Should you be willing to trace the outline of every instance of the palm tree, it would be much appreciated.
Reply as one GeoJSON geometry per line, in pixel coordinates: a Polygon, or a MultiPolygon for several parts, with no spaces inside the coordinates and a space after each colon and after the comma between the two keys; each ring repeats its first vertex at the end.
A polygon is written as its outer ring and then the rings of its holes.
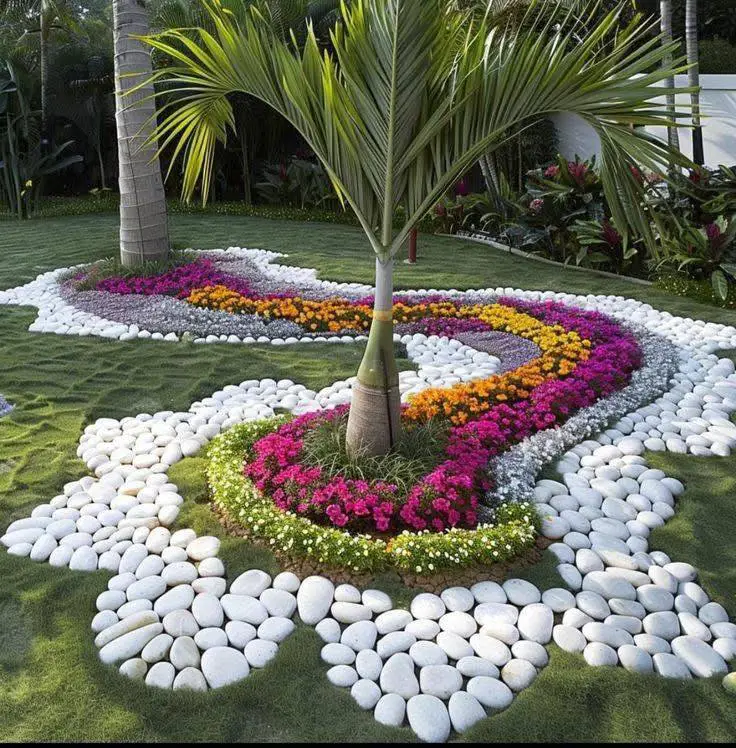
{"type": "Polygon", "coordinates": [[[688,65],[688,86],[696,89],[691,94],[692,118],[693,128],[692,132],[693,152],[693,161],[701,167],[704,163],[704,155],[703,136],[700,113],[699,80],[698,29],[698,0],[686,0],[685,19],[686,52],[688,65]]]}
{"type": "Polygon", "coordinates": [[[550,23],[546,0],[533,3],[532,22],[493,28],[486,19],[459,14],[448,0],[355,0],[341,7],[342,20],[331,34],[334,53],[321,53],[311,28],[302,49],[280,40],[257,10],[238,24],[216,3],[207,6],[216,30],[213,35],[201,29],[196,42],[177,29],[152,36],[147,42],[174,62],[154,75],[187,99],[169,112],[156,131],[163,147],[176,140],[175,154],[184,156],[183,198],[189,200],[200,184],[204,201],[210,191],[213,150],[233,126],[233,111],[226,97],[235,90],[249,93],[275,108],[301,133],[324,166],[340,198],[352,208],[375,256],[375,294],[373,318],[364,356],[359,368],[348,421],[347,440],[349,450],[375,454],[386,453],[400,436],[398,376],[393,349],[392,299],[394,258],[414,226],[481,155],[499,147],[521,127],[561,110],[578,114],[594,128],[601,140],[601,176],[614,221],[621,231],[636,230],[654,244],[650,228],[641,208],[642,189],[631,170],[635,163],[656,171],[670,159],[686,161],[664,144],[630,125],[667,125],[670,121],[656,99],[663,89],[657,85],[676,71],[661,61],[672,54],[674,46],[651,34],[652,23],[638,19],[617,29],[622,6],[610,12],[583,38],[577,39],[578,21],[570,16],[557,25],[550,23]],[[404,224],[394,226],[396,209],[404,207],[404,224]]]}
{"type": "Polygon", "coordinates": [[[76,27],[76,21],[72,4],[69,0],[0,0],[0,17],[12,18],[21,22],[24,28],[23,36],[39,34],[39,54],[41,113],[41,131],[42,143],[48,145],[50,135],[48,131],[49,97],[49,49],[51,33],[56,29],[72,29],[76,27]],[[26,28],[26,22],[38,23],[38,27],[26,28]]]}
{"type": "Polygon", "coordinates": [[[120,205],[120,258],[123,265],[130,266],[146,261],[166,259],[169,251],[169,242],[165,194],[154,133],[156,112],[153,96],[152,73],[150,50],[139,38],[149,32],[147,9],[140,0],[113,0],[113,30],[115,85],[115,109],[118,149],[120,205]]]}
{"type": "MultiPolygon", "coordinates": [[[[662,43],[667,46],[672,44],[672,0],[660,0],[660,16],[662,43]]],[[[679,136],[677,126],[670,126],[667,128],[668,142],[671,148],[679,150],[679,136]]],[[[675,109],[675,96],[673,92],[669,91],[666,96],[667,110],[671,119],[674,119],[675,109]]],[[[663,79],[665,87],[669,89],[674,89],[674,75],[670,75],[663,79]]],[[[665,68],[671,68],[672,62],[671,53],[663,58],[662,63],[665,68]]]]}

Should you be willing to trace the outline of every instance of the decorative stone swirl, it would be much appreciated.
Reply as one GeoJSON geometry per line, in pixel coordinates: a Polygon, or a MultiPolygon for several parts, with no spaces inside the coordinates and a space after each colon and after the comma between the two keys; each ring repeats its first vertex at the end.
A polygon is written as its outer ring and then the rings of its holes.
{"type": "MultiPolygon", "coordinates": [[[[728,454],[736,444],[736,429],[729,417],[736,409],[736,377],[732,361],[714,356],[713,350],[736,347],[735,328],[680,319],[631,300],[497,289],[472,293],[486,299],[503,294],[534,300],[550,298],[600,311],[665,337],[680,350],[679,365],[660,397],[663,379],[642,373],[638,393],[621,391],[622,403],[635,394],[654,401],[629,412],[607,430],[570,448],[557,464],[563,481],[538,480],[533,493],[566,586],[543,591],[518,578],[447,589],[440,595],[417,594],[407,610],[395,609],[385,593],[334,584],[324,577],[270,576],[259,570],[245,571],[227,587],[216,537],[199,537],[190,529],[171,530],[184,499],[167,477],[168,468],[233,424],[272,415],[275,406],[301,413],[349,401],[350,381],[336,383],[318,393],[287,380],[251,380],[226,388],[178,413],[166,411],[117,419],[100,418],[85,429],[77,452],[94,474],[66,484],[62,492],[9,526],[0,540],[10,553],[79,570],[108,569],[113,575],[98,600],[92,626],[103,662],[120,663],[121,673],[159,687],[205,690],[234,683],[271,660],[294,627],[295,614],[322,637],[328,679],[337,686],[350,688],[356,703],[385,725],[408,723],[421,740],[442,741],[512,703],[514,694],[526,688],[547,663],[546,645],[553,640],[565,651],[581,652],[589,665],[620,665],[631,670],[683,678],[725,674],[736,651],[736,626],[697,583],[697,570],[648,547],[648,532],[671,517],[683,485],[646,465],[643,450],[670,450],[705,457],[728,454]]],[[[18,289],[0,293],[0,302],[37,304],[41,310],[31,329],[66,334],[92,334],[129,339],[141,332],[69,308],[60,299],[56,271],[18,289]]],[[[427,385],[473,378],[479,367],[496,368],[497,361],[457,342],[418,335],[400,337],[414,361],[421,358],[419,372],[402,372],[402,393],[427,385]]],[[[582,437],[601,427],[605,404],[599,412],[584,412],[559,435],[541,432],[515,448],[512,459],[521,459],[520,486],[529,486],[529,473],[570,443],[573,428],[582,437]]],[[[319,285],[311,271],[274,267],[273,274],[319,285]]],[[[671,346],[646,345],[651,362],[673,363],[671,346]]]]}

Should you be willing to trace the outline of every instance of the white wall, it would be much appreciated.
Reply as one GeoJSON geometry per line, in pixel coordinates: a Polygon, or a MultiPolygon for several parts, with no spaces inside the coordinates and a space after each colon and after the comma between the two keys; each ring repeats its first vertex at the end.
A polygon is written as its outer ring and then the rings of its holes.
{"type": "MultiPolygon", "coordinates": [[[[730,166],[736,164],[736,75],[700,75],[705,164],[713,167],[723,164],[730,166]]],[[[577,154],[582,158],[589,158],[600,151],[600,143],[596,134],[584,121],[575,115],[563,113],[552,117],[558,132],[558,151],[570,160],[577,154]]],[[[692,136],[690,130],[679,128],[680,148],[688,157],[692,157],[692,136]]],[[[676,102],[678,108],[689,103],[689,95],[677,95],[676,102]]],[[[666,139],[666,128],[650,128],[651,132],[662,139],[666,139]]],[[[677,76],[676,86],[687,86],[686,76],[677,76]]]]}

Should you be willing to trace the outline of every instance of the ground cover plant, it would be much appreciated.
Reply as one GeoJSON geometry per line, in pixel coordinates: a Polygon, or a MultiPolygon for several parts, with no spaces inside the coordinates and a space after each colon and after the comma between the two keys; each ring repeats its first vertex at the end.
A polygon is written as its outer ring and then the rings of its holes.
{"type": "MultiPolygon", "coordinates": [[[[87,628],[102,574],[87,575],[40,566],[2,554],[3,663],[0,678],[0,726],[8,739],[249,739],[266,736],[288,739],[349,740],[357,730],[368,740],[409,740],[410,732],[384,729],[326,681],[318,655],[321,643],[311,630],[301,629],[288,640],[270,670],[226,691],[201,696],[159,693],[125,680],[99,662],[87,628]]],[[[316,385],[351,373],[360,353],[350,345],[333,351],[328,365],[315,351],[248,348],[178,346],[142,341],[127,343],[28,334],[33,311],[4,307],[1,316],[3,393],[17,408],[0,422],[0,513],[5,524],[58,491],[63,482],[81,476],[84,467],[74,456],[75,443],[85,424],[100,416],[181,407],[223,385],[263,371],[316,385]]],[[[467,738],[481,740],[727,740],[736,729],[733,698],[715,681],[677,682],[631,675],[619,669],[594,669],[552,647],[552,663],[505,713],[478,725],[467,738]]],[[[420,265],[398,268],[400,285],[449,288],[502,284],[531,287],[637,296],[674,313],[734,324],[735,314],[625,283],[520,261],[488,249],[450,239],[429,238],[420,243],[420,265]]],[[[668,454],[649,457],[651,463],[688,484],[674,519],[653,533],[653,545],[698,566],[709,592],[734,614],[734,560],[727,528],[733,525],[733,458],[705,460],[668,454]]],[[[323,277],[369,281],[359,253],[349,253],[362,239],[354,229],[331,227],[327,236],[322,227],[222,217],[206,222],[185,216],[172,220],[172,236],[184,246],[226,246],[238,236],[240,243],[291,252],[288,262],[318,267],[323,277]]],[[[32,278],[40,271],[115,254],[115,218],[111,215],[36,222],[2,234],[0,281],[4,288],[32,278]]],[[[187,499],[181,521],[201,533],[221,533],[204,497],[203,459],[182,461],[172,474],[187,499]]],[[[234,538],[223,538],[224,558],[233,570],[254,566],[276,571],[279,565],[270,554],[234,538]]],[[[558,581],[550,560],[523,573],[539,584],[558,581]]],[[[398,601],[408,599],[394,576],[383,574],[375,581],[398,601]]]]}

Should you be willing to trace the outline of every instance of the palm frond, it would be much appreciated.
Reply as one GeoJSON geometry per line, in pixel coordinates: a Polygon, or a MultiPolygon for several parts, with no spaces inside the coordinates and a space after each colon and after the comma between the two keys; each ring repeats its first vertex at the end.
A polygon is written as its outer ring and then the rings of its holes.
{"type": "Polygon", "coordinates": [[[215,143],[224,141],[234,122],[227,95],[244,91],[270,105],[301,133],[325,167],[338,195],[353,208],[378,256],[383,261],[397,252],[411,228],[481,155],[493,151],[519,131],[557,112],[577,113],[597,131],[602,143],[601,176],[616,225],[650,234],[641,207],[642,193],[629,168],[636,162],[650,169],[688,161],[634,126],[666,125],[672,121],[661,101],[664,79],[684,69],[683,59],[665,65],[675,50],[653,34],[652,21],[621,22],[622,4],[593,24],[590,15],[580,15],[578,3],[560,5],[552,0],[530,0],[525,23],[494,25],[488,16],[460,15],[448,0],[354,0],[341,6],[342,20],[332,32],[333,53],[321,52],[311,23],[302,46],[281,39],[257,5],[240,21],[214,0],[206,6],[211,22],[194,35],[175,29],[145,39],[153,48],[168,55],[173,64],[153,75],[180,98],[155,133],[163,146],[178,139],[176,153],[185,155],[183,198],[191,199],[199,183],[206,201],[215,143]],[[407,209],[407,224],[396,232],[392,225],[395,208],[403,204],[407,209]]]}

